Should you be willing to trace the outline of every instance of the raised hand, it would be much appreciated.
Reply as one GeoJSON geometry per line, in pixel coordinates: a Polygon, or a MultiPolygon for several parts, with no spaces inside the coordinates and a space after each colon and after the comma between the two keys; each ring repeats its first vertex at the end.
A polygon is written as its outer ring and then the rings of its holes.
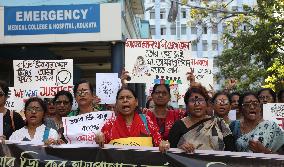
{"type": "Polygon", "coordinates": [[[121,80],[122,87],[128,86],[127,85],[126,81],[128,81],[132,78],[129,76],[129,72],[124,70],[126,69],[124,68],[123,67],[120,78],[121,80]]]}

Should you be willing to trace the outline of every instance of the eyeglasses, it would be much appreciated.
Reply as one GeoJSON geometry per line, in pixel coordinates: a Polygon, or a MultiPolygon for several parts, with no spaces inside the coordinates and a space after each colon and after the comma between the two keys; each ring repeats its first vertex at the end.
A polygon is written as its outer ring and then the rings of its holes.
{"type": "Polygon", "coordinates": [[[63,105],[67,105],[71,102],[67,101],[55,101],[55,103],[54,101],[55,105],[61,105],[63,102],[63,105]]]}
{"type": "Polygon", "coordinates": [[[164,96],[168,95],[168,92],[164,91],[155,91],[154,94],[156,95],[160,95],[164,96]]]}
{"type": "Polygon", "coordinates": [[[43,112],[43,109],[39,107],[27,107],[26,110],[26,112],[31,112],[29,113],[38,112],[43,112]]]}
{"type": "Polygon", "coordinates": [[[219,105],[223,104],[224,105],[228,105],[229,104],[229,100],[227,99],[217,99],[217,101],[216,99],[214,103],[219,105]]]}
{"type": "Polygon", "coordinates": [[[54,105],[53,99],[51,98],[46,99],[44,100],[47,105],[54,105]]]}
{"type": "Polygon", "coordinates": [[[249,108],[251,106],[255,107],[259,107],[259,102],[257,101],[253,101],[249,102],[245,102],[241,105],[245,108],[249,108]]]}
{"type": "Polygon", "coordinates": [[[4,92],[0,92],[0,97],[5,96],[5,93],[4,92]]]}
{"type": "Polygon", "coordinates": [[[84,96],[92,93],[91,92],[90,90],[82,90],[84,89],[77,91],[76,94],[78,96],[84,96]]]}
{"type": "Polygon", "coordinates": [[[238,104],[240,102],[237,100],[232,100],[232,102],[230,103],[234,104],[238,104]]]}
{"type": "Polygon", "coordinates": [[[122,97],[118,97],[119,102],[120,101],[124,101],[126,98],[126,100],[130,100],[134,98],[133,96],[120,96],[122,97]]]}
{"type": "Polygon", "coordinates": [[[206,103],[205,99],[201,98],[191,98],[193,99],[189,99],[189,103],[193,104],[197,104],[197,102],[200,104],[205,104],[206,103]]]}
{"type": "Polygon", "coordinates": [[[261,100],[266,100],[264,99],[269,100],[273,97],[269,96],[259,96],[258,98],[261,100]]]}

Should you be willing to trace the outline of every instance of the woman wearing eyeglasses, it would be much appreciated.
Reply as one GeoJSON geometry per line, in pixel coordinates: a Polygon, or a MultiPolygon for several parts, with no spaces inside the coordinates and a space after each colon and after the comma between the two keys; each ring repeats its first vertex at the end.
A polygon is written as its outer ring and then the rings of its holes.
{"type": "Polygon", "coordinates": [[[56,116],[54,120],[54,121],[56,125],[56,129],[61,139],[66,143],[68,142],[65,138],[63,134],[64,133],[64,129],[62,119],[62,117],[67,117],[68,113],[70,113],[72,108],[73,102],[73,97],[71,93],[67,91],[62,90],[62,91],[57,92],[53,100],[53,102],[55,106],[56,112],[56,116]]]}
{"type": "Polygon", "coordinates": [[[268,88],[264,88],[259,90],[257,95],[261,105],[268,103],[275,103],[276,101],[276,94],[272,89],[268,88]]]}
{"type": "Polygon", "coordinates": [[[78,103],[78,109],[76,110],[71,111],[68,115],[69,116],[77,116],[81,114],[84,114],[95,111],[99,111],[93,107],[94,103],[95,97],[93,94],[93,87],[91,83],[89,81],[85,80],[82,80],[80,81],[74,85],[74,89],[73,89],[76,102],[78,103]]]}
{"type": "Polygon", "coordinates": [[[3,135],[5,136],[1,136],[3,140],[7,139],[8,140],[11,135],[14,131],[19,129],[23,127],[25,124],[24,120],[23,119],[20,114],[16,113],[18,112],[10,111],[9,109],[5,108],[5,104],[8,97],[8,93],[9,89],[7,83],[3,81],[0,81],[0,113],[4,114],[3,115],[3,135]]]}
{"type": "Polygon", "coordinates": [[[229,97],[226,93],[222,92],[217,92],[213,97],[211,100],[212,104],[213,104],[214,114],[216,116],[223,119],[228,125],[230,124],[231,120],[230,120],[228,115],[230,111],[231,107],[231,103],[229,97]]]}
{"type": "Polygon", "coordinates": [[[284,139],[284,133],[276,123],[272,121],[266,121],[262,119],[260,102],[257,95],[251,92],[248,92],[241,96],[239,105],[244,117],[243,121],[236,120],[230,124],[230,128],[233,134],[236,141],[236,147],[237,151],[244,152],[269,153],[275,153],[283,151],[284,139]]]}
{"type": "Polygon", "coordinates": [[[188,116],[176,122],[173,126],[170,131],[169,138],[170,146],[174,148],[180,148],[188,152],[194,152],[195,149],[208,150],[231,151],[235,150],[233,137],[229,128],[227,124],[222,119],[215,117],[208,116],[206,113],[209,101],[209,96],[205,88],[201,85],[197,85],[189,88],[185,95],[184,99],[188,113],[188,116]]]}
{"type": "Polygon", "coordinates": [[[59,139],[57,132],[56,131],[56,130],[46,127],[43,123],[44,115],[47,111],[47,108],[43,100],[37,97],[33,97],[29,99],[28,99],[25,104],[25,108],[26,126],[14,132],[10,137],[9,141],[18,143],[19,142],[27,142],[29,143],[42,145],[45,144],[49,145],[52,144],[58,144],[62,143],[62,141],[57,139],[59,139]]]}

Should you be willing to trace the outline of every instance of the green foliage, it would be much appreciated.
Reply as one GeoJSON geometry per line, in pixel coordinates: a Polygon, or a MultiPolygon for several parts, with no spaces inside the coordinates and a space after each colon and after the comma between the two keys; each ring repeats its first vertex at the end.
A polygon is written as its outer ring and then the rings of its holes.
{"type": "Polygon", "coordinates": [[[209,8],[213,10],[195,9],[190,11],[193,17],[193,19],[189,21],[203,25],[212,25],[212,23],[219,24],[223,22],[226,24],[226,29],[223,34],[223,39],[224,43],[230,43],[233,45],[228,49],[223,51],[221,55],[216,58],[216,64],[219,70],[215,77],[218,81],[225,79],[234,78],[238,80],[237,87],[236,87],[238,91],[251,90],[257,89],[263,86],[272,88],[278,91],[284,84],[283,78],[284,72],[284,23],[284,0],[257,0],[257,5],[251,7],[245,4],[243,6],[243,11],[233,11],[227,7],[232,1],[217,0],[217,3],[210,4],[209,8]]]}
{"type": "Polygon", "coordinates": [[[278,90],[284,89],[284,59],[281,59],[278,58],[274,59],[272,66],[267,69],[267,71],[269,74],[269,75],[265,80],[265,85],[263,87],[267,88],[271,88],[275,91],[280,91],[278,90]]]}

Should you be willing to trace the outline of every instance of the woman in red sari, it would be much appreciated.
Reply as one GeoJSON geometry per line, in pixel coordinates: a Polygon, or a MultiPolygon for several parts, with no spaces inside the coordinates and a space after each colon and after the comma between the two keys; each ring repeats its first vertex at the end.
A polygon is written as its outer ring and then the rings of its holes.
{"type": "Polygon", "coordinates": [[[160,133],[159,135],[158,127],[154,126],[153,122],[148,117],[143,114],[138,114],[137,110],[138,102],[137,97],[134,92],[130,89],[126,87],[119,89],[117,94],[116,101],[116,108],[118,113],[116,118],[112,118],[106,122],[102,129],[102,134],[96,136],[96,141],[99,145],[101,141],[104,140],[104,143],[107,144],[113,140],[118,139],[132,137],[152,137],[152,142],[154,146],[159,146],[162,139],[160,133]]]}
{"type": "MultiPolygon", "coordinates": [[[[143,109],[143,113],[145,113],[151,119],[155,126],[159,128],[159,132],[161,135],[163,140],[168,140],[168,138],[169,132],[174,123],[178,120],[179,120],[185,116],[185,111],[181,109],[175,109],[177,110],[170,109],[168,108],[168,104],[170,100],[170,90],[169,85],[165,84],[155,84],[151,95],[152,99],[153,100],[155,105],[154,109],[149,109],[145,108],[143,109]]],[[[131,77],[127,74],[129,74],[129,72],[124,70],[122,72],[121,78],[122,86],[127,86],[126,80],[131,77]]],[[[191,83],[195,82],[195,78],[192,72],[188,72],[190,73],[187,73],[187,78],[190,82],[191,83]]]]}
{"type": "Polygon", "coordinates": [[[153,110],[149,109],[144,109],[143,111],[146,115],[150,117],[150,118],[153,122],[155,126],[159,127],[159,132],[164,140],[168,140],[169,131],[175,122],[175,121],[179,120],[184,117],[185,113],[185,111],[181,110],[176,110],[168,109],[168,103],[170,100],[170,90],[169,85],[163,84],[155,84],[153,88],[153,91],[151,95],[155,105],[155,107],[153,110]]]}

